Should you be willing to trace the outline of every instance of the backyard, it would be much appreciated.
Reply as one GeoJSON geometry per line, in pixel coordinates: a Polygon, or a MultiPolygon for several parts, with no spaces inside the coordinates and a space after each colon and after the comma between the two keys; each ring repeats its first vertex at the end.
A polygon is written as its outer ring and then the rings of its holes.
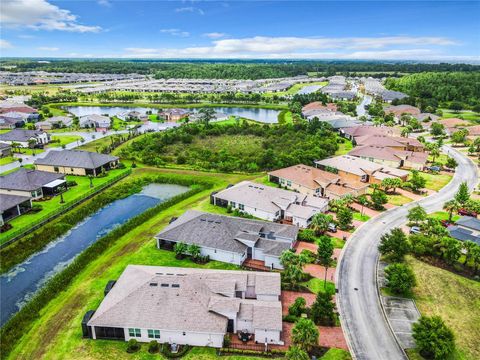
{"type": "Polygon", "coordinates": [[[442,188],[449,183],[453,175],[445,174],[437,174],[422,172],[420,172],[420,175],[426,179],[426,184],[425,188],[431,190],[438,191],[442,188]]]}
{"type": "Polygon", "coordinates": [[[48,145],[48,147],[61,147],[64,145],[70,144],[71,143],[77,141],[77,145],[79,145],[82,138],[81,136],[75,135],[55,135],[50,138],[53,140],[59,140],[59,142],[53,142],[48,145]]]}
{"type": "Polygon", "coordinates": [[[457,350],[453,359],[460,359],[471,360],[480,358],[480,338],[478,335],[480,332],[480,283],[442,269],[427,264],[412,257],[407,257],[407,261],[412,267],[416,276],[417,285],[414,289],[414,296],[418,308],[423,315],[439,315],[453,331],[456,339],[457,350]]]}
{"type": "Polygon", "coordinates": [[[34,201],[33,204],[38,204],[42,206],[42,210],[36,213],[31,212],[15,218],[8,222],[13,226],[11,230],[0,234],[0,244],[11,238],[13,234],[25,230],[35,222],[43,218],[56,213],[60,207],[68,205],[85,196],[89,193],[94,191],[99,187],[116,177],[128,171],[127,169],[115,169],[108,172],[106,177],[93,178],[92,181],[94,187],[90,189],[90,181],[88,177],[80,176],[66,175],[66,181],[75,181],[77,185],[68,189],[67,191],[63,193],[64,204],[60,204],[61,198],[60,194],[45,201],[34,201]]]}

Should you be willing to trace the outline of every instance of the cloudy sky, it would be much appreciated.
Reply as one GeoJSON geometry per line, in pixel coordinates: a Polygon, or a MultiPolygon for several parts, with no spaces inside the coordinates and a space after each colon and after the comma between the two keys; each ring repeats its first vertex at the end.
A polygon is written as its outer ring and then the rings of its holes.
{"type": "Polygon", "coordinates": [[[214,1],[70,0],[59,1],[47,0],[2,0],[0,7],[0,54],[4,57],[44,57],[113,58],[267,58],[314,59],[355,59],[434,60],[475,62],[480,60],[480,1],[387,1],[214,1]]]}

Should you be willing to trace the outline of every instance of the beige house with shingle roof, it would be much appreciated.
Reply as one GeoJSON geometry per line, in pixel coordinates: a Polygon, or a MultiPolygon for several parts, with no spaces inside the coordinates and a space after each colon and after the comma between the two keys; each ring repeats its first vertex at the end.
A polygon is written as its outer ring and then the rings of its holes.
{"type": "Polygon", "coordinates": [[[280,299],[281,290],[279,273],[243,271],[215,270],[152,266],[129,265],[113,286],[106,288],[105,298],[95,312],[89,310],[82,321],[83,336],[95,339],[114,339],[127,341],[133,339],[142,342],[156,341],[160,343],[188,344],[193,346],[222,347],[224,336],[228,333],[246,332],[253,335],[254,340],[263,344],[284,344],[281,339],[282,325],[282,309],[280,299]]]}

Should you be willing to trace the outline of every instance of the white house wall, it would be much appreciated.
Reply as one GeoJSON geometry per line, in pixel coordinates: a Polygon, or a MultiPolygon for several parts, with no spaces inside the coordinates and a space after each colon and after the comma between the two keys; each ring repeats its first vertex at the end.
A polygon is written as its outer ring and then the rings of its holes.
{"type": "Polygon", "coordinates": [[[276,330],[255,329],[254,332],[255,337],[255,341],[261,344],[263,344],[266,342],[270,344],[283,344],[283,343],[280,339],[280,331],[276,330]]]}
{"type": "Polygon", "coordinates": [[[266,268],[267,267],[272,267],[276,269],[283,269],[283,266],[281,265],[279,257],[269,255],[265,255],[265,259],[264,259],[266,268]]]}

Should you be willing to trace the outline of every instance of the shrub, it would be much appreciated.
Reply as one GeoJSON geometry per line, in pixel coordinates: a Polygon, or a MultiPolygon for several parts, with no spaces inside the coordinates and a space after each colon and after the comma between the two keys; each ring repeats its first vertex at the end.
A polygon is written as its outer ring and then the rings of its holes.
{"type": "Polygon", "coordinates": [[[72,187],[77,186],[77,182],[73,180],[69,181],[66,181],[67,188],[68,186],[69,188],[72,187]]]}
{"type": "Polygon", "coordinates": [[[285,315],[282,320],[286,322],[293,323],[295,323],[298,319],[298,317],[297,316],[288,314],[289,315],[285,315]]]}
{"type": "Polygon", "coordinates": [[[150,341],[150,342],[148,346],[148,352],[152,354],[158,352],[160,348],[160,346],[158,342],[154,340],[150,341]]]}
{"type": "Polygon", "coordinates": [[[170,359],[183,357],[191,348],[189,345],[179,345],[179,349],[177,353],[172,353],[171,350],[170,344],[166,343],[164,343],[163,345],[162,343],[161,351],[164,356],[170,359]]]}
{"type": "Polygon", "coordinates": [[[2,233],[8,231],[14,227],[9,223],[6,223],[4,224],[0,227],[0,233],[2,233]]]}
{"type": "Polygon", "coordinates": [[[33,204],[31,209],[30,211],[34,213],[37,213],[41,211],[42,209],[43,211],[43,206],[40,204],[33,204]]]}
{"type": "Polygon", "coordinates": [[[140,345],[136,339],[130,339],[127,344],[127,350],[126,348],[127,353],[133,353],[137,352],[140,348],[140,345]]]}
{"type": "Polygon", "coordinates": [[[304,313],[306,312],[306,301],[303,297],[299,297],[297,298],[296,298],[294,303],[288,308],[288,314],[292,316],[299,317],[304,313]]]}
{"type": "Polygon", "coordinates": [[[316,240],[315,233],[312,229],[303,229],[305,230],[301,230],[298,234],[298,239],[301,241],[312,243],[316,240]]]}
{"type": "Polygon", "coordinates": [[[118,169],[125,169],[126,167],[126,165],[124,163],[120,162],[119,162],[117,166],[118,169]]]}
{"type": "Polygon", "coordinates": [[[223,347],[225,347],[225,348],[230,346],[231,342],[231,340],[229,334],[225,334],[224,336],[223,343],[223,347]]]}
{"type": "Polygon", "coordinates": [[[418,350],[423,357],[429,359],[446,359],[452,354],[455,348],[454,334],[446,325],[439,316],[435,316],[429,317],[425,316],[421,316],[417,323],[413,324],[413,337],[415,340],[418,350]]]}
{"type": "Polygon", "coordinates": [[[415,276],[412,270],[408,265],[401,263],[396,263],[388,266],[385,269],[386,278],[387,282],[387,286],[393,293],[400,294],[409,294],[416,283],[415,276]]]}

